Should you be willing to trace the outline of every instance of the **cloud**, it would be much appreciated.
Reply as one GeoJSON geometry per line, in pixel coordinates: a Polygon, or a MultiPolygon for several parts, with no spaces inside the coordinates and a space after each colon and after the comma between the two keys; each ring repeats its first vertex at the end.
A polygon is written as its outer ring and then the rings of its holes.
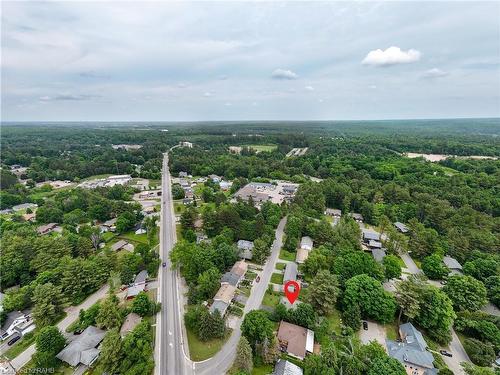
{"type": "Polygon", "coordinates": [[[424,78],[430,78],[428,79],[444,77],[448,75],[449,75],[449,73],[438,68],[433,68],[428,70],[421,76],[424,78]]]}
{"type": "Polygon", "coordinates": [[[104,74],[100,74],[94,71],[86,71],[79,73],[79,76],[83,78],[87,78],[91,79],[96,78],[94,79],[105,78],[110,78],[109,75],[104,74]]]}
{"type": "Polygon", "coordinates": [[[210,97],[214,95],[210,92],[206,92],[202,95],[204,95],[204,97],[210,97]]]}
{"type": "Polygon", "coordinates": [[[308,91],[314,91],[314,87],[310,86],[305,86],[304,89],[308,91]]]}
{"type": "Polygon", "coordinates": [[[388,66],[398,64],[412,63],[420,60],[421,54],[418,50],[412,49],[407,50],[409,51],[404,51],[397,47],[392,46],[388,48],[384,51],[380,49],[370,51],[366,56],[362,62],[363,65],[384,66],[388,66]]]}
{"type": "Polygon", "coordinates": [[[287,70],[279,68],[275,70],[274,70],[271,76],[273,79],[284,80],[293,80],[298,78],[298,75],[294,72],[290,70],[287,70]]]}
{"type": "Polygon", "coordinates": [[[51,101],[82,101],[96,99],[102,97],[98,95],[94,95],[78,94],[77,95],[71,94],[58,94],[60,95],[50,96],[43,96],[39,97],[39,100],[44,102],[51,101]]]}

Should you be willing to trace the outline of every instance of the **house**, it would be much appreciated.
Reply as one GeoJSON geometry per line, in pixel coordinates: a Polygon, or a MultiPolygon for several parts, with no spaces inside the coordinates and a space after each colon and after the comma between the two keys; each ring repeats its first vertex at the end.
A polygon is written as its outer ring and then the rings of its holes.
{"type": "Polygon", "coordinates": [[[352,217],[355,221],[359,223],[363,223],[363,219],[364,220],[362,215],[358,213],[349,213],[348,216],[352,217]]]}
{"type": "Polygon", "coordinates": [[[409,232],[409,228],[404,224],[400,222],[395,222],[394,225],[397,229],[399,232],[403,233],[407,233],[409,232]]]}
{"type": "Polygon", "coordinates": [[[178,144],[182,147],[193,148],[193,143],[185,141],[182,141],[178,144]]]}
{"type": "Polygon", "coordinates": [[[27,213],[22,215],[24,221],[29,222],[33,222],[35,220],[36,216],[37,215],[34,213],[29,214],[27,213]]]}
{"type": "Polygon", "coordinates": [[[17,212],[19,211],[28,209],[28,208],[32,210],[37,208],[38,206],[37,204],[31,203],[24,203],[22,204],[16,205],[12,207],[13,210],[17,212]]]}
{"type": "Polygon", "coordinates": [[[272,199],[267,193],[263,191],[264,189],[256,183],[249,183],[236,192],[234,196],[237,200],[238,198],[244,201],[252,200],[256,203],[261,203],[272,199]]]}
{"type": "Polygon", "coordinates": [[[283,282],[284,284],[287,282],[292,280],[295,281],[297,277],[298,269],[297,264],[293,262],[289,262],[288,264],[287,262],[285,269],[283,282]]]}
{"type": "Polygon", "coordinates": [[[50,224],[43,225],[38,227],[37,230],[38,234],[43,235],[50,233],[54,231],[58,232],[62,231],[62,228],[57,225],[59,224],[55,223],[48,223],[50,224]]]}
{"type": "Polygon", "coordinates": [[[341,216],[341,210],[339,209],[328,208],[325,210],[325,214],[329,216],[340,218],[341,216]]]}
{"type": "Polygon", "coordinates": [[[386,343],[388,355],[398,360],[405,368],[408,375],[434,375],[438,373],[438,370],[433,366],[434,359],[433,354],[426,350],[427,345],[421,333],[410,323],[406,323],[399,326],[399,333],[401,338],[401,342],[386,340],[386,343]]]}
{"type": "Polygon", "coordinates": [[[28,333],[35,329],[35,325],[31,315],[29,311],[14,311],[7,314],[7,317],[4,323],[0,329],[0,340],[5,340],[14,335],[23,336],[28,333]]]}
{"type": "Polygon", "coordinates": [[[276,364],[273,371],[272,375],[303,375],[303,370],[298,366],[289,361],[283,359],[279,359],[276,364]]]}
{"type": "Polygon", "coordinates": [[[184,171],[180,171],[178,177],[181,178],[186,178],[188,177],[188,173],[184,171]]]}
{"type": "Polygon", "coordinates": [[[183,205],[188,205],[193,204],[193,199],[191,198],[184,198],[183,201],[183,205]]]}
{"type": "Polygon", "coordinates": [[[377,232],[372,230],[367,229],[363,229],[362,232],[363,241],[366,243],[370,243],[368,242],[372,240],[375,241],[380,241],[380,233],[377,232]]]}
{"type": "Polygon", "coordinates": [[[103,233],[109,231],[113,232],[116,230],[116,226],[117,218],[113,218],[111,219],[106,221],[100,225],[101,232],[103,233]]]}
{"type": "Polygon", "coordinates": [[[142,319],[138,314],[134,313],[129,313],[126,317],[126,318],[120,329],[120,334],[122,338],[127,334],[133,330],[141,321],[142,319]]]}
{"type": "Polygon", "coordinates": [[[386,255],[386,253],[384,249],[378,248],[374,248],[371,250],[373,258],[374,258],[377,262],[382,263],[383,259],[386,255]]]}
{"type": "Polygon", "coordinates": [[[196,243],[199,244],[203,242],[209,242],[208,236],[202,233],[196,233],[196,243]]]}
{"type": "Polygon", "coordinates": [[[224,180],[220,182],[219,185],[221,189],[221,190],[226,191],[230,189],[232,185],[232,182],[229,182],[224,180]]]}
{"type": "Polygon", "coordinates": [[[0,210],[0,214],[4,215],[5,214],[10,214],[14,213],[14,210],[9,208],[7,209],[0,210]]]}
{"type": "Polygon", "coordinates": [[[277,335],[278,342],[281,350],[294,357],[303,360],[307,353],[313,353],[314,347],[314,332],[306,328],[283,321],[281,320],[277,335]]]}
{"type": "Polygon", "coordinates": [[[282,190],[282,192],[286,195],[294,195],[296,192],[298,188],[298,186],[296,185],[283,185],[282,190]]]}
{"type": "Polygon", "coordinates": [[[114,251],[118,251],[124,248],[128,243],[128,242],[124,240],[120,240],[112,245],[111,246],[111,250],[114,251]]]}
{"type": "Polygon", "coordinates": [[[237,243],[237,247],[239,251],[239,256],[244,259],[251,260],[253,256],[253,251],[254,245],[252,241],[243,240],[239,240],[237,243]]]}
{"type": "Polygon", "coordinates": [[[140,227],[140,229],[139,227],[136,231],[135,229],[135,234],[139,235],[141,234],[145,234],[147,232],[145,228],[140,227]]]}
{"type": "Polygon", "coordinates": [[[304,263],[307,259],[309,255],[310,251],[302,248],[301,248],[297,250],[296,255],[296,263],[300,264],[304,263]]]}
{"type": "Polygon", "coordinates": [[[313,242],[311,238],[309,236],[305,236],[301,238],[300,247],[301,249],[310,250],[308,251],[312,250],[313,246],[313,242]]]}
{"type": "Polygon", "coordinates": [[[450,270],[451,274],[462,274],[462,267],[460,263],[455,259],[449,256],[444,256],[443,261],[443,262],[448,269],[450,270]]]}
{"type": "Polygon", "coordinates": [[[93,326],[89,326],[76,338],[72,341],[60,352],[55,356],[59,359],[67,363],[72,367],[76,367],[80,364],[82,364],[90,367],[98,357],[101,350],[96,348],[104,338],[106,332],[93,326]]]}
{"type": "Polygon", "coordinates": [[[371,249],[381,249],[382,247],[382,243],[380,241],[370,240],[368,243],[368,247],[371,249]]]}
{"type": "Polygon", "coordinates": [[[221,286],[216,294],[213,299],[213,302],[209,309],[210,313],[214,313],[217,309],[222,317],[224,316],[234,296],[236,289],[236,287],[227,283],[226,283],[221,285],[221,286]]]}
{"type": "Polygon", "coordinates": [[[131,299],[138,295],[141,292],[146,290],[148,274],[146,270],[141,270],[136,276],[132,285],[128,287],[126,299],[131,299]]]}
{"type": "Polygon", "coordinates": [[[211,181],[215,183],[219,183],[222,179],[223,178],[219,176],[214,174],[210,174],[209,176],[208,174],[208,177],[211,181]]]}
{"type": "Polygon", "coordinates": [[[243,260],[242,260],[235,263],[229,272],[227,272],[222,276],[221,280],[221,284],[228,284],[237,287],[239,283],[243,278],[248,268],[248,264],[243,260]]]}

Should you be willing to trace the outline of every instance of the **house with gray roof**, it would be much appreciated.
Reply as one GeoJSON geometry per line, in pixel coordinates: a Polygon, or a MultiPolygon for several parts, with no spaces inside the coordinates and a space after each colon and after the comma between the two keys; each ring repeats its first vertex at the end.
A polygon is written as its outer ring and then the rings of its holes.
{"type": "Polygon", "coordinates": [[[376,232],[377,231],[367,229],[363,229],[362,232],[363,240],[366,244],[367,243],[372,240],[375,241],[380,241],[380,233],[376,232]]]}
{"type": "Polygon", "coordinates": [[[399,333],[401,338],[401,342],[386,340],[387,349],[388,355],[398,360],[405,368],[408,374],[436,375],[439,371],[433,366],[434,359],[433,354],[426,350],[427,345],[421,333],[410,323],[406,323],[399,326],[399,333]]]}
{"type": "Polygon", "coordinates": [[[283,284],[291,280],[295,280],[297,279],[298,267],[296,263],[292,262],[288,262],[286,265],[284,275],[283,284]]]}
{"type": "Polygon", "coordinates": [[[403,233],[407,233],[409,232],[409,228],[403,223],[399,222],[395,222],[394,225],[397,229],[399,232],[403,233]]]}
{"type": "Polygon", "coordinates": [[[283,359],[279,359],[276,364],[273,371],[272,375],[303,375],[303,370],[298,366],[289,361],[283,359]]]}
{"type": "Polygon", "coordinates": [[[229,271],[224,274],[221,279],[221,284],[226,283],[234,286],[237,287],[240,281],[241,277],[241,276],[233,272],[231,272],[229,271]]]}
{"type": "Polygon", "coordinates": [[[371,250],[373,258],[377,261],[377,262],[382,263],[383,259],[386,255],[386,253],[384,249],[381,249],[375,248],[371,250]]]}
{"type": "Polygon", "coordinates": [[[209,309],[209,312],[213,314],[217,309],[222,317],[225,315],[225,314],[229,306],[229,304],[225,302],[220,300],[217,300],[213,302],[209,309]]]}
{"type": "Polygon", "coordinates": [[[67,363],[72,367],[75,367],[82,363],[87,366],[91,366],[99,356],[100,351],[97,347],[103,339],[106,333],[105,331],[93,326],[89,326],[77,337],[72,341],[60,352],[55,356],[59,359],[67,363]]]}
{"type": "Polygon", "coordinates": [[[456,259],[449,256],[444,256],[443,258],[443,262],[448,269],[450,270],[451,274],[462,274],[462,267],[461,265],[456,259]]]}
{"type": "Polygon", "coordinates": [[[237,243],[237,247],[239,251],[239,257],[244,259],[251,260],[253,256],[253,252],[254,244],[252,241],[243,240],[239,240],[237,243]]]}
{"type": "Polygon", "coordinates": [[[374,240],[370,240],[368,243],[368,247],[371,249],[378,249],[382,248],[382,243],[379,241],[374,240]]]}

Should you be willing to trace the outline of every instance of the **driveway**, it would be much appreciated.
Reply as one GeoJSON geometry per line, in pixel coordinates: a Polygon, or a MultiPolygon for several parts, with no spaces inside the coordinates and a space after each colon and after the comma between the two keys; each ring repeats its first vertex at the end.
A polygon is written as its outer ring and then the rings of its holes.
{"type": "Polygon", "coordinates": [[[464,375],[466,374],[462,367],[459,363],[466,362],[470,362],[470,359],[464,349],[457,335],[453,329],[452,332],[452,341],[449,346],[446,350],[453,354],[453,357],[441,356],[446,364],[455,375],[464,375]]]}
{"type": "Polygon", "coordinates": [[[385,349],[386,345],[386,333],[385,328],[381,325],[373,321],[368,321],[368,330],[364,330],[363,327],[360,329],[359,334],[360,339],[363,344],[367,344],[372,341],[375,341],[381,344],[385,349]]]}

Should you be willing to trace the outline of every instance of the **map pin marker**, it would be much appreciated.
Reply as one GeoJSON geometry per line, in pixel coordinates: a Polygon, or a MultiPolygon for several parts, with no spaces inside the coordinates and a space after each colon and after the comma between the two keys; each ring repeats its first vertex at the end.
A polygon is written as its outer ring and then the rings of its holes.
{"type": "Polygon", "coordinates": [[[291,305],[295,302],[298,297],[300,290],[300,286],[296,281],[290,280],[292,281],[289,281],[285,284],[284,289],[285,295],[290,303],[291,305]]]}

